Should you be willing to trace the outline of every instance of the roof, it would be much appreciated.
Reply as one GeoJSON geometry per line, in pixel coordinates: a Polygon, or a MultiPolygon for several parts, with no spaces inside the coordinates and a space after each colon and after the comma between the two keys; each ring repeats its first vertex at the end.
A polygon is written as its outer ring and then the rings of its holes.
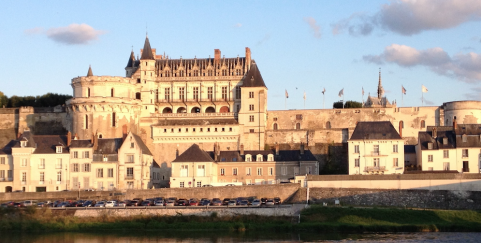
{"type": "Polygon", "coordinates": [[[415,154],[416,153],[415,149],[415,145],[404,145],[404,153],[406,154],[410,154],[408,153],[413,154],[411,153],[415,154]]]}
{"type": "Polygon", "coordinates": [[[392,122],[386,121],[382,121],[378,122],[358,122],[350,140],[361,140],[365,139],[370,140],[375,140],[379,139],[388,140],[400,140],[402,139],[391,123],[392,122]]]}
{"type": "Polygon", "coordinates": [[[10,142],[6,144],[3,148],[0,149],[0,155],[11,154],[12,152],[11,148],[18,142],[15,140],[11,140],[10,142]]]}
{"type": "Polygon", "coordinates": [[[90,65],[88,71],[87,76],[93,76],[93,73],[90,65]]]}
{"type": "Polygon", "coordinates": [[[122,144],[122,138],[110,138],[106,139],[100,138],[96,140],[98,140],[98,145],[97,150],[94,150],[94,154],[117,154],[118,152],[118,150],[122,144]]]}
{"type": "Polygon", "coordinates": [[[480,139],[481,131],[481,125],[479,124],[459,124],[455,130],[454,129],[455,135],[456,147],[459,148],[466,148],[473,147],[480,148],[481,146],[481,137],[480,139]],[[464,135],[467,137],[465,143],[463,139],[464,135]]]}
{"type": "Polygon", "coordinates": [[[253,61],[251,65],[250,69],[245,76],[243,80],[243,84],[242,87],[266,87],[266,86],[259,70],[256,63],[253,61]]]}
{"type": "Polygon", "coordinates": [[[132,135],[140,148],[142,152],[142,154],[145,154],[153,156],[152,155],[152,154],[149,149],[145,144],[141,138],[139,138],[141,137],[135,134],[133,132],[132,135]]]}
{"type": "Polygon", "coordinates": [[[154,60],[154,58],[151,47],[148,37],[146,36],[145,42],[141,57],[141,60],[154,60]]]}
{"type": "Polygon", "coordinates": [[[199,119],[179,120],[170,120],[166,119],[164,120],[159,120],[157,124],[158,125],[164,126],[175,125],[198,125],[202,126],[213,125],[234,125],[239,123],[234,119],[199,119]]]}
{"type": "Polygon", "coordinates": [[[126,67],[134,67],[135,62],[136,62],[135,58],[134,53],[132,50],[129,58],[128,63],[126,67]]]}
{"type": "Polygon", "coordinates": [[[214,161],[210,156],[210,155],[203,150],[199,148],[198,144],[194,144],[190,147],[180,155],[174,160],[171,162],[210,162],[214,161]]]}
{"type": "Polygon", "coordinates": [[[481,147],[480,134],[481,136],[480,124],[459,124],[455,130],[454,130],[452,126],[428,126],[427,131],[419,132],[419,144],[422,150],[437,150],[442,149],[465,148],[473,148],[471,147],[479,148],[481,147]],[[428,143],[433,143],[433,149],[428,149],[428,143]],[[447,137],[447,144],[443,145],[443,139],[447,137]],[[467,139],[464,143],[463,136],[466,135],[467,139]],[[433,133],[434,133],[433,129],[436,129],[436,134],[434,137],[433,133]]]}
{"type": "Polygon", "coordinates": [[[71,144],[70,147],[73,148],[89,148],[93,146],[93,143],[92,145],[91,140],[71,140],[71,144]]]}

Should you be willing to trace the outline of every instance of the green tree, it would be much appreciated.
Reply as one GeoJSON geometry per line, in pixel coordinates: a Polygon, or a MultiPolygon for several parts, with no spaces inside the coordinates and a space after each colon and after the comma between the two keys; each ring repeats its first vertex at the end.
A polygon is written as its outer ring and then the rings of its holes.
{"type": "Polygon", "coordinates": [[[8,98],[5,94],[4,96],[4,93],[0,91],[0,108],[7,107],[8,105],[8,98]]]}
{"type": "Polygon", "coordinates": [[[333,108],[343,108],[343,102],[341,101],[337,102],[334,102],[333,104],[333,108]]]}
{"type": "Polygon", "coordinates": [[[345,108],[362,108],[362,103],[354,101],[346,101],[345,104],[345,108]]]}

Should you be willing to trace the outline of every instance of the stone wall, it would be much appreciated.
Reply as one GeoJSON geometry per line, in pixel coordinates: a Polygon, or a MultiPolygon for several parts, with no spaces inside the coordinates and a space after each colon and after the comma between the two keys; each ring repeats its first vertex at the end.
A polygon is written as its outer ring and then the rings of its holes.
{"type": "Polygon", "coordinates": [[[446,209],[460,209],[481,210],[481,198],[480,191],[457,191],[437,190],[433,191],[425,190],[392,190],[370,189],[358,189],[348,188],[344,189],[326,188],[309,188],[309,195],[310,203],[328,203],[328,205],[333,205],[335,200],[339,200],[341,205],[366,206],[413,208],[446,209]]]}

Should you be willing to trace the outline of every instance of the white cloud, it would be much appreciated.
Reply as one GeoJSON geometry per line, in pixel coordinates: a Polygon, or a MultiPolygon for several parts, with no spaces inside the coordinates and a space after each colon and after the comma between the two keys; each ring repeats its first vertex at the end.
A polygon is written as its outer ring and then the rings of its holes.
{"type": "Polygon", "coordinates": [[[321,37],[321,27],[317,24],[315,19],[311,17],[306,17],[302,19],[310,26],[310,27],[313,32],[314,37],[318,39],[322,38],[321,37]]]}
{"type": "Polygon", "coordinates": [[[481,0],[466,0],[462,1],[458,0],[394,0],[387,4],[383,4],[378,12],[373,15],[362,14],[358,13],[353,14],[348,18],[339,21],[332,25],[332,33],[335,35],[340,33],[347,29],[351,35],[357,36],[360,35],[369,35],[377,27],[408,36],[428,30],[436,30],[452,28],[469,21],[480,21],[481,17],[481,0]]]}
{"type": "Polygon", "coordinates": [[[99,36],[105,33],[104,31],[96,30],[92,27],[86,24],[75,24],[75,23],[68,26],[64,27],[51,28],[44,32],[46,36],[54,41],[61,43],[70,45],[81,44],[87,44],[93,40],[97,40],[99,36]]]}
{"type": "Polygon", "coordinates": [[[362,57],[364,61],[377,64],[394,63],[404,67],[411,67],[419,65],[427,67],[432,71],[440,75],[458,79],[465,82],[480,82],[481,76],[481,55],[473,52],[467,53],[459,53],[451,57],[441,48],[438,47],[425,50],[420,50],[404,45],[393,44],[386,47],[383,53],[379,55],[367,55],[362,57]]]}

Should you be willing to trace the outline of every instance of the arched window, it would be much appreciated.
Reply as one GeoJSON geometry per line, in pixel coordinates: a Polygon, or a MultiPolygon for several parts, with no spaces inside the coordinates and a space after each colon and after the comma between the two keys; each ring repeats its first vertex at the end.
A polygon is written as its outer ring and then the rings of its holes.
{"type": "Polygon", "coordinates": [[[88,124],[89,120],[88,122],[89,118],[88,115],[85,115],[85,129],[88,129],[89,127],[89,122],[88,124]]]}
{"type": "Polygon", "coordinates": [[[421,126],[420,124],[421,128],[425,128],[425,121],[423,120],[421,120],[421,126]]]}
{"type": "Polygon", "coordinates": [[[111,97],[114,97],[114,88],[111,88],[111,97]]]}
{"type": "Polygon", "coordinates": [[[326,121],[326,129],[331,129],[331,124],[329,120],[327,123],[326,121]]]}
{"type": "Polygon", "coordinates": [[[87,88],[87,97],[90,97],[90,88],[87,88]]]}
{"type": "Polygon", "coordinates": [[[402,121],[399,122],[399,127],[403,129],[404,127],[404,122],[402,121]]]}
{"type": "Polygon", "coordinates": [[[275,123],[273,125],[273,130],[278,130],[278,125],[279,124],[275,123]]]}
{"type": "Polygon", "coordinates": [[[301,127],[300,123],[296,123],[296,128],[298,131],[301,127]]]}
{"type": "Polygon", "coordinates": [[[112,114],[112,127],[115,127],[116,125],[116,114],[114,111],[112,114]]]}

